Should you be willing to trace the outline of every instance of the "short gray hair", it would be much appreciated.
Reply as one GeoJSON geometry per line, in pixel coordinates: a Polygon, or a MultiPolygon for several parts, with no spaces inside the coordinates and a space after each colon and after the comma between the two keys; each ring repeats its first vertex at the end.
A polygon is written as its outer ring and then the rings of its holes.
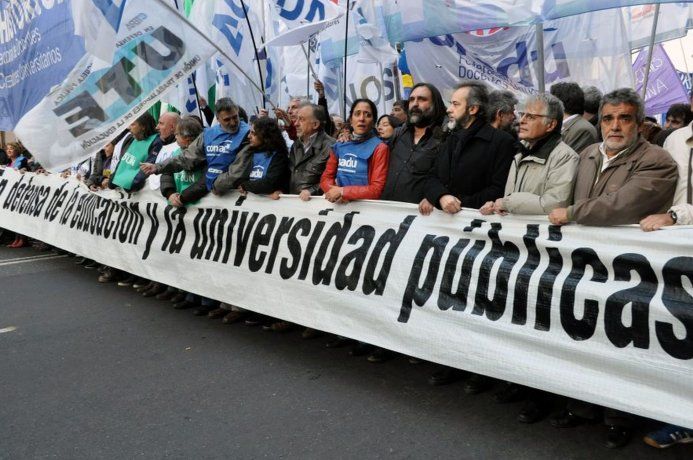
{"type": "Polygon", "coordinates": [[[324,130],[327,123],[327,115],[323,107],[315,104],[309,103],[302,103],[298,108],[311,107],[311,114],[314,119],[318,121],[320,125],[320,129],[324,130]]]}
{"type": "Polygon", "coordinates": [[[551,120],[556,120],[558,124],[555,131],[560,132],[564,115],[564,111],[563,104],[559,98],[549,93],[541,93],[529,96],[525,101],[525,105],[536,102],[542,103],[545,108],[545,116],[544,123],[548,125],[551,120]]]}
{"type": "Polygon", "coordinates": [[[306,96],[290,96],[290,102],[296,100],[298,100],[301,105],[305,104],[309,104],[312,102],[311,101],[310,97],[306,96]]]}
{"type": "Polygon", "coordinates": [[[217,114],[221,112],[232,111],[240,111],[238,106],[231,98],[225,97],[216,101],[215,110],[217,114]]]}
{"type": "Polygon", "coordinates": [[[203,129],[198,119],[191,116],[182,117],[178,123],[177,128],[178,134],[182,137],[190,139],[195,139],[202,133],[203,129]]]}
{"type": "Polygon", "coordinates": [[[613,105],[626,104],[636,106],[636,121],[638,124],[642,124],[645,118],[644,102],[638,93],[634,90],[630,88],[620,88],[604,95],[599,106],[599,119],[601,123],[603,107],[607,104],[613,105]]]}
{"type": "Polygon", "coordinates": [[[519,102],[517,98],[511,91],[503,90],[494,90],[489,95],[488,111],[490,120],[492,122],[498,112],[505,113],[510,113],[514,111],[516,105],[519,102]]]}

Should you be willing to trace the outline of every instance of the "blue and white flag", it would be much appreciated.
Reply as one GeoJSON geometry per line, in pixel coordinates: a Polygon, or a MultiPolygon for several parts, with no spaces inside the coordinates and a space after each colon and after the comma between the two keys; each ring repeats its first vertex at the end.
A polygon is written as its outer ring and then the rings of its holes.
{"type": "Polygon", "coordinates": [[[451,0],[439,1],[417,0],[375,0],[382,2],[384,15],[387,26],[388,37],[392,43],[410,41],[435,36],[498,27],[525,26],[596,11],[648,4],[684,3],[673,0],[514,0],[451,0]]]}
{"type": "MultiPolygon", "coordinates": [[[[10,99],[27,105],[15,128],[16,135],[47,169],[56,170],[85,159],[125,129],[166,93],[182,81],[212,54],[214,48],[163,0],[145,2],[101,0],[73,0],[60,4],[56,3],[53,9],[43,11],[51,21],[42,29],[37,46],[24,49],[19,58],[23,59],[47,46],[52,47],[57,51],[48,51],[48,56],[56,55],[55,67],[24,85],[6,90],[10,99]],[[93,32],[101,27],[103,36],[115,41],[112,56],[108,56],[108,43],[99,49],[99,56],[90,53],[76,33],[73,11],[90,13],[96,26],[80,28],[88,42],[94,39],[93,32]],[[55,86],[49,89],[41,77],[46,77],[55,86]],[[46,36],[55,37],[48,45],[46,36]],[[63,54],[62,49],[72,52],[63,54]]],[[[36,61],[42,65],[52,62],[49,57],[36,61]]],[[[79,18],[83,25],[86,16],[80,13],[79,18]]],[[[26,30],[35,30],[30,23],[26,30]]]]}
{"type": "Polygon", "coordinates": [[[344,15],[345,9],[339,7],[333,0],[318,0],[300,1],[288,6],[286,0],[275,0],[268,3],[274,14],[286,27],[284,31],[268,41],[266,46],[291,46],[308,42],[312,36],[328,28],[339,24],[338,19],[344,15]]]}
{"type": "MultiPolygon", "coordinates": [[[[445,93],[452,89],[462,78],[482,81],[494,88],[511,90],[521,96],[538,91],[537,64],[539,58],[536,46],[535,26],[521,27],[485,29],[467,33],[452,34],[406,43],[406,49],[409,65],[415,82],[423,81],[432,83],[445,93]]],[[[544,23],[544,67],[546,88],[557,81],[577,81],[584,85],[594,85],[605,91],[634,84],[629,50],[619,10],[611,10],[602,12],[573,16],[544,23]]]]}
{"type": "Polygon", "coordinates": [[[85,42],[77,33],[69,2],[50,2],[50,5],[35,10],[26,2],[5,2],[0,2],[0,113],[0,131],[12,131],[20,119],[43,99],[55,85],[60,84],[85,54],[85,42]]]}
{"type": "Polygon", "coordinates": [[[262,0],[246,0],[242,3],[232,0],[219,1],[211,0],[196,0],[190,14],[190,20],[201,30],[206,31],[209,37],[224,51],[224,55],[220,58],[229,69],[233,69],[233,76],[235,81],[231,82],[231,96],[237,104],[243,107],[250,113],[264,106],[267,100],[275,101],[279,86],[275,67],[276,57],[271,49],[263,49],[266,25],[264,20],[262,0]],[[265,92],[264,99],[261,90],[265,92]]]}

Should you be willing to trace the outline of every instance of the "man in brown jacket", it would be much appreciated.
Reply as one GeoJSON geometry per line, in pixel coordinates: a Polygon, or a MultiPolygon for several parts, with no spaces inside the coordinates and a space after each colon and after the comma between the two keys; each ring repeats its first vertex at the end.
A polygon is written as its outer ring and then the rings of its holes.
{"type": "Polygon", "coordinates": [[[603,97],[599,110],[600,124],[604,142],[587,147],[580,155],[574,190],[574,204],[567,208],[557,208],[549,214],[549,220],[554,224],[565,224],[572,221],[580,224],[598,226],[636,224],[644,217],[651,214],[666,212],[672,202],[677,180],[677,166],[669,153],[660,147],[651,144],[639,135],[639,130],[644,120],[644,106],[641,98],[633,89],[617,89],[603,97]]]}

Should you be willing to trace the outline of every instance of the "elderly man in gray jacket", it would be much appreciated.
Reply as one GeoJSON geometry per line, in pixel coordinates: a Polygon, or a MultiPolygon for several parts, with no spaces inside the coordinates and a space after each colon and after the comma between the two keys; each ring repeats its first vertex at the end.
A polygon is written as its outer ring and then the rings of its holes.
{"type": "Polygon", "coordinates": [[[329,157],[330,150],[336,141],[325,132],[325,127],[327,123],[327,115],[322,107],[312,104],[304,104],[297,112],[296,128],[298,137],[292,146],[289,155],[291,175],[289,193],[300,195],[301,200],[308,201],[312,195],[322,195],[319,183],[329,157]]]}
{"type": "MultiPolygon", "coordinates": [[[[515,156],[507,179],[504,196],[495,201],[489,201],[479,211],[486,215],[494,213],[501,215],[510,214],[548,215],[553,209],[571,204],[573,183],[576,173],[579,157],[575,151],[561,140],[561,126],[564,115],[562,101],[550,94],[539,94],[526,99],[524,110],[520,114],[519,137],[522,143],[522,150],[515,156]]],[[[508,382],[494,397],[497,402],[502,403],[512,402],[527,396],[526,401],[517,418],[521,423],[535,423],[544,417],[548,411],[547,399],[537,390],[529,390],[519,385],[508,382]]]]}
{"type": "Polygon", "coordinates": [[[548,94],[541,94],[530,97],[526,102],[524,112],[520,112],[519,137],[524,148],[514,157],[505,187],[504,197],[486,203],[479,211],[483,214],[520,214],[547,215],[555,208],[569,205],[579,157],[576,152],[561,140],[561,127],[563,116],[562,103],[555,96],[548,94]]]}

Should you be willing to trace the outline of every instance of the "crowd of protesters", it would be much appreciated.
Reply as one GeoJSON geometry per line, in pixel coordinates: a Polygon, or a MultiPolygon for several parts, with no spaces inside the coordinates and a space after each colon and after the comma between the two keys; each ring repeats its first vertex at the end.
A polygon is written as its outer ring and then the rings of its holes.
{"type": "MultiPolygon", "coordinates": [[[[146,186],[159,190],[172,207],[192,205],[209,193],[223,197],[231,191],[261,194],[280,200],[282,194],[295,194],[305,201],[320,197],[336,204],[363,199],[415,203],[423,216],[437,210],[454,215],[463,208],[476,208],[481,215],[545,215],[552,224],[576,223],[597,226],[637,224],[646,232],[668,226],[693,224],[693,182],[690,164],[693,153],[693,114],[690,104],[676,104],[668,111],[664,127],[645,116],[643,99],[632,89],[619,89],[603,95],[597,88],[570,83],[555,83],[548,93],[528,96],[521,106],[512,91],[491,91],[481,82],[464,80],[454,90],[447,107],[438,88],[424,82],[414,86],[408,99],[395,102],[391,113],[378,115],[377,107],[370,99],[353,100],[347,120],[328,114],[322,83],[314,83],[320,99],[314,104],[306,97],[293,97],[287,110],[262,111],[250,120],[244,110],[226,97],[215,102],[215,123],[204,100],[204,119],[164,112],[157,121],[145,113],[91,159],[63,172],[81,178],[92,191],[116,187],[134,193],[146,186]]],[[[550,415],[550,424],[562,429],[600,420],[608,427],[606,445],[613,449],[629,443],[634,416],[580,401],[562,401],[559,413],[549,414],[558,398],[533,389],[442,366],[428,380],[433,385],[449,384],[466,377],[464,391],[473,395],[498,387],[493,397],[497,403],[524,402],[517,418],[521,423],[535,423],[550,415]]],[[[141,295],[172,302],[175,309],[193,309],[193,314],[232,323],[240,321],[279,333],[297,328],[295,324],[249,312],[241,308],[134,276],[81,257],[76,262],[90,268],[99,267],[99,281],[134,287],[141,295]]],[[[326,343],[327,347],[353,346],[350,353],[376,363],[394,358],[397,353],[335,336],[326,343]]],[[[650,445],[661,448],[693,440],[692,429],[667,425],[643,438],[650,445]]],[[[42,171],[20,143],[11,143],[0,155],[0,165],[25,171],[42,171]]],[[[26,246],[27,237],[12,234],[11,248],[26,246]]],[[[323,334],[319,331],[304,328],[301,335],[307,339],[323,334]]]]}

